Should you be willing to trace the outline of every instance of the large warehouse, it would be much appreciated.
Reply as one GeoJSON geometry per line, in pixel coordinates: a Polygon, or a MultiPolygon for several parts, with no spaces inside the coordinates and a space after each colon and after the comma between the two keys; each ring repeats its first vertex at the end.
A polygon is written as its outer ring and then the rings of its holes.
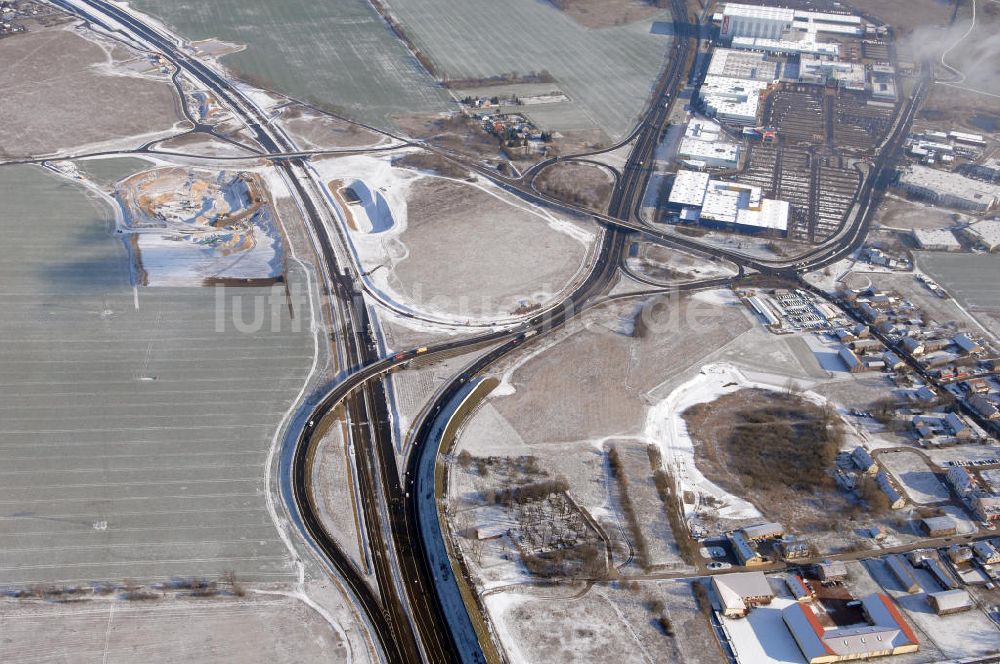
{"type": "Polygon", "coordinates": [[[722,37],[760,37],[779,40],[785,31],[791,29],[795,14],[793,10],[782,8],[727,3],[723,11],[721,33],[722,37]]]}
{"type": "Polygon", "coordinates": [[[701,85],[699,95],[704,104],[707,113],[725,122],[742,125],[757,125],[760,107],[760,95],[771,83],[763,81],[711,75],[707,75],[701,85]]]}
{"type": "Polygon", "coordinates": [[[945,206],[982,212],[1000,204],[1000,186],[973,180],[957,173],[935,169],[920,165],[915,165],[900,175],[899,186],[906,191],[922,198],[945,206]]]}
{"type": "Polygon", "coordinates": [[[737,166],[739,161],[740,149],[738,144],[726,140],[718,124],[708,120],[700,119],[693,119],[686,128],[677,153],[695,167],[713,167],[732,168],[737,166]]]}
{"type": "Polygon", "coordinates": [[[727,3],[721,13],[715,16],[721,24],[720,34],[723,38],[742,37],[779,40],[789,31],[804,32],[812,34],[821,33],[860,35],[865,32],[860,17],[848,14],[827,13],[734,3],[727,3]]]}
{"type": "Polygon", "coordinates": [[[668,199],[669,206],[679,211],[683,219],[697,220],[701,225],[752,234],[769,233],[785,236],[788,230],[789,204],[785,201],[764,198],[761,188],[740,183],[712,179],[705,173],[682,170],[677,174],[668,199]]]}

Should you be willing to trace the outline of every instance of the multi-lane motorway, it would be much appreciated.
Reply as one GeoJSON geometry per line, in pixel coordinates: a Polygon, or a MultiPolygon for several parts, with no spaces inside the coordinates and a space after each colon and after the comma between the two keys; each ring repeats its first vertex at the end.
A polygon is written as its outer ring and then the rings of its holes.
{"type": "MultiPolygon", "coordinates": [[[[591,214],[606,227],[592,270],[563,302],[512,328],[380,359],[362,294],[363,282],[347,251],[342,231],[304,160],[308,158],[231,82],[185,52],[173,40],[121,8],[102,0],[51,0],[55,4],[157,52],[212,93],[247,125],[266,155],[273,156],[311,228],[323,265],[346,376],[321,397],[306,426],[293,440],[294,449],[287,475],[282,474],[294,503],[288,506],[308,543],[317,550],[344,585],[367,622],[384,660],[394,662],[483,660],[483,653],[460,648],[435,584],[420,523],[420,460],[424,454],[436,454],[438,441],[432,440],[436,419],[469,381],[525,342],[528,336],[560,327],[605,293],[617,275],[629,234],[638,232],[667,244],[727,259],[746,269],[792,277],[834,261],[854,250],[864,239],[877,198],[876,184],[895,156],[926,89],[926,76],[905,106],[862,186],[852,221],[829,243],[788,261],[766,261],[648,226],[638,219],[637,210],[649,176],[653,153],[680,87],[684,84],[692,48],[697,42],[683,0],[671,0],[676,35],[667,66],[658,81],[645,114],[628,139],[633,147],[617,180],[607,214],[591,214]],[[357,454],[358,482],[376,592],[368,583],[364,574],[330,537],[316,511],[310,479],[315,430],[341,406],[350,424],[357,454]],[[491,345],[496,345],[443,388],[419,425],[403,476],[398,472],[382,375],[414,360],[491,345]]],[[[484,167],[473,166],[481,175],[534,202],[569,208],[533,190],[530,177],[510,180],[484,167]]],[[[726,279],[687,285],[691,288],[725,285],[726,279]]]]}

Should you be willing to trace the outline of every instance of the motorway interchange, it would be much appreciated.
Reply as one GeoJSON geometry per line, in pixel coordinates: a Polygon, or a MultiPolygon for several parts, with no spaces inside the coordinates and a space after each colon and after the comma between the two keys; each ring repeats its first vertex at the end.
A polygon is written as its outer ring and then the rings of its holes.
{"type": "Polygon", "coordinates": [[[426,541],[427,504],[417,499],[433,489],[433,466],[445,421],[477,376],[523,345],[555,329],[607,297],[607,290],[621,268],[628,238],[637,233],[664,245],[732,262],[740,268],[738,277],[695,281],[682,287],[691,290],[724,286],[744,276],[759,274],[800,281],[803,274],[836,262],[861,246],[880,195],[876,184],[891,165],[927,89],[927,71],[895,119],[853,202],[853,210],[840,228],[809,228],[809,235],[824,237],[823,243],[798,256],[769,261],[736,250],[719,248],[668,230],[655,229],[639,219],[638,211],[650,171],[648,165],[682,87],[686,84],[700,32],[680,0],[671,2],[676,39],[640,123],[622,142],[598,153],[629,146],[629,156],[616,181],[607,214],[579,210],[538,192],[531,183],[544,166],[566,158],[584,159],[598,152],[547,159],[519,177],[507,177],[462,156],[395,136],[398,140],[438,152],[530,202],[587,214],[602,226],[601,245],[586,275],[563,301],[540,312],[522,324],[456,341],[380,356],[365,303],[366,288],[320,182],[306,164],[310,155],[272,125],[253,100],[218,72],[185,52],[171,37],[114,4],[100,0],[53,0],[57,5],[150,52],[159,53],[175,67],[174,81],[183,74],[214,94],[221,104],[242,120],[287,183],[322,258],[322,270],[336,327],[341,364],[349,370],[323,393],[314,395],[286,444],[294,449],[281,469],[281,491],[299,531],[349,593],[387,662],[487,661],[491,647],[476,635],[471,617],[447,610],[444,594],[458,595],[455,579],[435,569],[427,550],[440,544],[426,541]],[[325,530],[315,508],[309,476],[315,432],[322,420],[342,406],[351,421],[370,567],[378,589],[374,592],[362,573],[325,530]],[[492,346],[490,350],[453,378],[424,410],[402,475],[397,469],[383,376],[415,360],[492,346]]]}

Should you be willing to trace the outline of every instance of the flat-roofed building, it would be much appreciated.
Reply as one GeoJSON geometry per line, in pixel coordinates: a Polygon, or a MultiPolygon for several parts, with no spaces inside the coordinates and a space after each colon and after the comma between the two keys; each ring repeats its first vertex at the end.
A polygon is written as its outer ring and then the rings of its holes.
{"type": "Polygon", "coordinates": [[[723,38],[732,37],[759,37],[775,39],[780,39],[785,31],[789,30],[795,17],[795,12],[790,9],[734,3],[726,3],[722,13],[722,20],[720,34],[723,38]]]}
{"type": "Polygon", "coordinates": [[[804,83],[824,85],[831,81],[835,81],[843,88],[862,92],[866,87],[865,72],[864,67],[853,63],[836,61],[808,56],[803,56],[800,63],[798,81],[804,83]]]}
{"type": "Polygon", "coordinates": [[[739,162],[740,149],[738,144],[725,141],[711,142],[686,137],[681,140],[678,151],[678,155],[693,162],[699,162],[708,167],[721,168],[735,168],[739,162]]]}
{"type": "Polygon", "coordinates": [[[939,204],[960,209],[976,211],[985,211],[1000,204],[1000,186],[971,179],[958,173],[939,170],[920,165],[914,165],[900,175],[899,182],[900,187],[912,194],[939,204]]]}
{"type": "Polygon", "coordinates": [[[832,58],[839,58],[839,45],[835,43],[817,41],[815,34],[800,33],[801,38],[797,39],[788,38],[776,39],[745,37],[734,37],[730,45],[732,49],[741,49],[759,51],[771,54],[784,54],[820,55],[832,58]]]}
{"type": "Polygon", "coordinates": [[[770,604],[774,597],[774,593],[766,577],[761,572],[743,572],[737,573],[716,575],[712,577],[711,584],[721,606],[724,615],[728,617],[740,617],[744,616],[755,606],[770,604]]]}
{"type": "Polygon", "coordinates": [[[765,55],[759,52],[721,48],[715,48],[706,74],[711,75],[770,82],[778,79],[778,63],[767,60],[765,55]]]}
{"type": "Polygon", "coordinates": [[[703,204],[710,177],[707,173],[685,170],[681,170],[676,174],[668,200],[669,204],[673,206],[696,207],[700,208],[703,204]]]}
{"type": "Polygon", "coordinates": [[[836,560],[826,560],[816,565],[816,572],[821,581],[836,581],[844,579],[848,576],[846,564],[842,561],[836,560]]]}
{"type": "Polygon", "coordinates": [[[910,233],[919,249],[930,251],[961,251],[962,245],[953,232],[947,229],[913,229],[910,233]]]}
{"type": "Polygon", "coordinates": [[[861,600],[863,613],[867,624],[841,627],[828,627],[823,625],[810,605],[801,602],[787,606],[782,611],[782,617],[808,664],[819,664],[917,652],[919,648],[919,641],[912,629],[902,616],[891,598],[882,593],[872,593],[861,600]]]}
{"type": "Polygon", "coordinates": [[[713,75],[707,75],[699,89],[699,97],[702,101],[708,114],[725,122],[740,125],[756,125],[759,118],[761,93],[770,86],[770,82],[713,75]]]}
{"type": "Polygon", "coordinates": [[[668,200],[669,206],[675,209],[697,210],[696,218],[702,225],[753,234],[770,233],[782,236],[787,235],[789,207],[787,202],[763,198],[761,188],[741,183],[710,179],[707,173],[683,170],[677,173],[668,200]]]}
{"type": "Polygon", "coordinates": [[[973,223],[963,230],[971,240],[981,245],[988,251],[992,252],[1000,248],[1000,220],[984,220],[973,223]]]}
{"type": "Polygon", "coordinates": [[[740,146],[728,139],[717,122],[699,118],[690,121],[685,129],[685,134],[680,143],[678,155],[708,167],[733,168],[739,164],[740,146]]]}

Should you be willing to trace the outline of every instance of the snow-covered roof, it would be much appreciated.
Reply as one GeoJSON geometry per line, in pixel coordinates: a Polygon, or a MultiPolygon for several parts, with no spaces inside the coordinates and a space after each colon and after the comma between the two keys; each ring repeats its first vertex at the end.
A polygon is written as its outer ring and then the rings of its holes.
{"type": "Polygon", "coordinates": [[[860,658],[864,656],[919,643],[914,633],[888,597],[881,593],[874,593],[861,600],[869,623],[863,626],[828,628],[822,625],[810,605],[798,603],[791,605],[782,610],[782,617],[807,661],[828,657],[860,658]]]}
{"type": "Polygon", "coordinates": [[[742,610],[746,608],[744,600],[748,598],[773,597],[773,592],[767,579],[762,572],[745,572],[712,576],[712,584],[724,606],[728,609],[735,610],[742,610]]]}
{"type": "Polygon", "coordinates": [[[709,174],[693,171],[682,170],[677,173],[668,199],[671,204],[702,207],[709,180],[709,174]]]}

